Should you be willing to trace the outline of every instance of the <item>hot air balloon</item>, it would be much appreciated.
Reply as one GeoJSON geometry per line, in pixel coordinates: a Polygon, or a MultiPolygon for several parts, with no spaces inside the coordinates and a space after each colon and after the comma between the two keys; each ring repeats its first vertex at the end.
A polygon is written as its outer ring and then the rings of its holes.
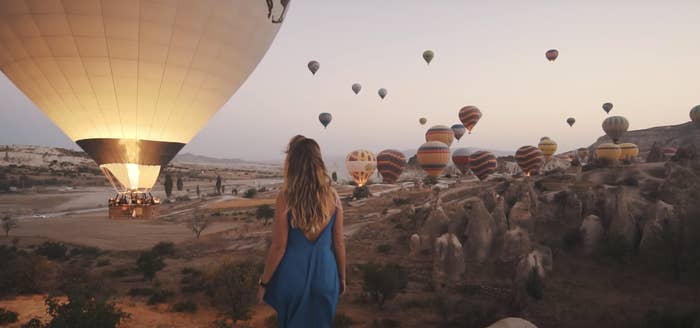
{"type": "Polygon", "coordinates": [[[604,143],[599,145],[596,150],[596,154],[597,158],[601,159],[605,159],[609,161],[614,162],[620,158],[621,152],[619,145],[611,143],[604,143]]]}
{"type": "Polygon", "coordinates": [[[470,153],[467,148],[459,148],[454,151],[452,155],[452,160],[454,164],[460,172],[464,175],[469,171],[469,159],[470,153]]]}
{"type": "Polygon", "coordinates": [[[459,120],[463,123],[464,127],[468,130],[469,134],[471,134],[473,128],[478,122],[482,116],[481,111],[475,106],[466,106],[460,109],[459,114],[459,120]]]}
{"type": "Polygon", "coordinates": [[[609,102],[607,102],[603,104],[602,107],[605,112],[608,113],[612,110],[613,106],[613,104],[609,102]]]}
{"type": "Polygon", "coordinates": [[[426,62],[429,65],[432,60],[434,57],[434,52],[430,50],[427,50],[423,52],[422,56],[423,58],[426,62]]]}
{"type": "Polygon", "coordinates": [[[557,59],[559,54],[558,50],[554,49],[550,49],[545,54],[548,61],[553,62],[557,59]]]}
{"type": "Polygon", "coordinates": [[[427,119],[423,117],[421,117],[420,119],[419,117],[419,122],[421,125],[425,125],[427,123],[427,119]]]}
{"type": "Polygon", "coordinates": [[[449,147],[452,143],[454,138],[454,134],[452,130],[448,127],[444,125],[435,125],[430,128],[425,134],[426,141],[439,141],[445,144],[449,147]]]}
{"type": "MultiPolygon", "coordinates": [[[[140,1],[103,0],[99,1],[33,1],[2,2],[0,9],[0,70],[71,139],[91,156],[119,192],[146,192],[155,184],[161,170],[230,98],[251,73],[268,49],[280,26],[269,19],[267,5],[261,1],[140,1]]],[[[281,0],[274,0],[282,8],[281,0]]]]}
{"type": "Polygon", "coordinates": [[[566,121],[570,126],[571,127],[573,126],[576,121],[576,119],[572,117],[568,118],[566,121]]]}
{"type": "Polygon", "coordinates": [[[417,159],[420,166],[429,176],[436,177],[440,176],[450,160],[450,154],[449,147],[445,144],[439,141],[429,141],[420,146],[417,153],[417,159]]]}
{"type": "Polygon", "coordinates": [[[617,143],[621,136],[628,130],[629,126],[627,119],[621,116],[613,116],[605,119],[602,124],[603,131],[613,140],[613,143],[617,143]]]}
{"type": "Polygon", "coordinates": [[[346,157],[346,168],[358,187],[361,187],[365,185],[374,172],[377,166],[377,161],[375,156],[372,152],[364,150],[356,150],[349,153],[346,157]]]}
{"type": "Polygon", "coordinates": [[[496,171],[497,165],[497,161],[495,155],[487,151],[478,151],[470,155],[469,164],[471,170],[479,179],[483,181],[490,175],[496,171]]]}
{"type": "Polygon", "coordinates": [[[387,91],[385,88],[381,88],[378,90],[378,94],[382,100],[383,99],[386,97],[386,96],[388,92],[387,91]]]}
{"type": "Polygon", "coordinates": [[[308,69],[311,71],[312,75],[315,75],[316,73],[320,68],[320,64],[318,61],[312,60],[307,65],[308,69]]]}
{"type": "Polygon", "coordinates": [[[625,160],[634,161],[637,157],[639,154],[639,149],[637,145],[632,143],[623,143],[619,145],[621,151],[620,154],[619,160],[625,160]]]}
{"type": "Polygon", "coordinates": [[[406,165],[406,158],[404,154],[399,151],[395,150],[385,150],[380,152],[377,156],[377,168],[383,179],[383,182],[391,184],[395,183],[398,179],[403,171],[406,165]]]}
{"type": "Polygon", "coordinates": [[[458,140],[460,140],[462,136],[466,133],[466,129],[463,124],[459,123],[460,124],[455,124],[451,126],[451,130],[453,131],[454,137],[458,140]]]}
{"type": "Polygon", "coordinates": [[[556,142],[551,139],[547,137],[544,137],[540,139],[538,146],[538,147],[541,151],[543,155],[545,160],[547,161],[556,153],[557,147],[558,147],[556,142]]]}
{"type": "Polygon", "coordinates": [[[352,90],[356,95],[360,92],[362,87],[361,84],[357,83],[354,83],[351,88],[352,88],[352,90]]]}
{"type": "Polygon", "coordinates": [[[691,109],[689,114],[692,121],[693,122],[694,122],[696,126],[700,127],[700,105],[697,105],[691,109]]]}
{"type": "Polygon", "coordinates": [[[330,124],[332,120],[332,115],[329,113],[325,112],[320,114],[318,118],[320,122],[324,127],[325,128],[330,124]]]}
{"type": "Polygon", "coordinates": [[[543,164],[543,155],[541,151],[536,147],[532,146],[524,146],[519,148],[516,152],[515,157],[517,163],[525,174],[525,175],[530,176],[532,172],[537,172],[543,164]]]}

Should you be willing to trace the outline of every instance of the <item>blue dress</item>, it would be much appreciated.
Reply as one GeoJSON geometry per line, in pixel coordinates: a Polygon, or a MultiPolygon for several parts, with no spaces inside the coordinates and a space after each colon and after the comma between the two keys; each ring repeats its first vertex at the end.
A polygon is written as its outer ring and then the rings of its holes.
{"type": "MultiPolygon", "coordinates": [[[[333,237],[332,232],[337,213],[337,209],[327,225],[314,242],[309,241],[300,229],[289,227],[287,244],[285,254],[268,284],[264,298],[265,302],[277,310],[278,328],[333,328],[333,322],[339,295],[340,284],[335,255],[333,249],[333,237]]],[[[286,220],[290,221],[289,213],[286,220]]]]}

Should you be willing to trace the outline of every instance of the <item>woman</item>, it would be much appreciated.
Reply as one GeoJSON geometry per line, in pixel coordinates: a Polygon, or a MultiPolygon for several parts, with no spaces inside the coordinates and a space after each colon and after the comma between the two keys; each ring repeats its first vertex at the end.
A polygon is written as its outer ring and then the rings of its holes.
{"type": "Polygon", "coordinates": [[[263,300],[277,311],[278,328],[293,328],[332,327],[338,298],[345,290],[345,248],[343,236],[343,210],[337,194],[331,186],[331,180],[327,174],[318,144],[313,140],[297,135],[289,143],[284,170],[284,183],[277,197],[275,215],[272,231],[272,242],[265,263],[264,272],[260,278],[259,301],[263,300]]]}

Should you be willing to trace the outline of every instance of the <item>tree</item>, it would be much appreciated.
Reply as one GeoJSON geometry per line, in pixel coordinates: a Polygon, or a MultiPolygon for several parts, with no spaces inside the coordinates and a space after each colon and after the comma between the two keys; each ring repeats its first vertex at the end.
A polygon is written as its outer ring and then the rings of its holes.
{"type": "Polygon", "coordinates": [[[104,292],[105,288],[84,286],[83,288],[73,288],[67,293],[68,299],[66,302],[61,302],[52,296],[45,299],[48,314],[51,316],[51,320],[43,327],[47,328],[63,328],[82,327],[111,328],[118,327],[123,320],[129,317],[128,313],[124,312],[113,303],[109,301],[109,297],[108,293],[104,292]]]}
{"type": "Polygon", "coordinates": [[[142,253],[137,260],[137,267],[138,271],[142,273],[145,279],[152,280],[157,272],[161,270],[165,267],[165,264],[160,256],[156,253],[152,251],[147,251],[142,253]]]}
{"type": "Polygon", "coordinates": [[[173,184],[172,177],[168,174],[165,175],[164,187],[167,199],[168,198],[170,198],[172,193],[173,184]]]}
{"type": "Polygon", "coordinates": [[[333,182],[337,183],[337,173],[334,171],[333,170],[331,177],[333,182]]]}
{"type": "Polygon", "coordinates": [[[6,237],[8,236],[10,231],[18,226],[17,220],[13,218],[12,219],[9,215],[2,218],[2,229],[5,231],[6,237]]]}
{"type": "Polygon", "coordinates": [[[261,219],[262,219],[265,225],[267,224],[269,219],[273,218],[275,214],[275,212],[274,208],[267,204],[263,204],[258,207],[256,211],[256,218],[261,219]]]}
{"type": "Polygon", "coordinates": [[[372,263],[362,266],[363,276],[363,290],[369,294],[378,305],[380,309],[383,309],[384,303],[388,300],[393,299],[398,293],[406,288],[407,284],[407,275],[403,268],[395,264],[387,264],[383,266],[372,263]]]}
{"type": "Polygon", "coordinates": [[[221,310],[225,316],[233,320],[234,324],[240,320],[246,320],[250,318],[252,306],[257,302],[256,297],[258,279],[260,272],[259,266],[251,262],[247,262],[236,263],[229,261],[224,261],[211,275],[207,287],[207,293],[212,299],[214,306],[221,310]]]}
{"type": "Polygon", "coordinates": [[[196,187],[196,193],[199,198],[200,195],[200,189],[198,184],[196,187]]]}
{"type": "Polygon", "coordinates": [[[220,176],[217,175],[215,189],[216,187],[216,192],[217,194],[221,194],[222,181],[220,176]]]}
{"type": "Polygon", "coordinates": [[[178,177],[177,179],[176,186],[178,191],[182,191],[184,187],[184,185],[183,181],[181,177],[178,177]]]}
{"type": "Polygon", "coordinates": [[[209,221],[205,219],[204,218],[203,216],[199,215],[195,215],[192,219],[188,224],[188,226],[195,234],[198,240],[201,234],[209,225],[209,221]]]}

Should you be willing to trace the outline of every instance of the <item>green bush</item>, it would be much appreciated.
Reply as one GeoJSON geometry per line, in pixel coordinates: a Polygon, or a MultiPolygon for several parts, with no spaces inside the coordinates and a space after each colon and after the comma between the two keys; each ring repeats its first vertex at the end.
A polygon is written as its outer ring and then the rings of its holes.
{"type": "Polygon", "coordinates": [[[251,189],[246,190],[244,194],[244,198],[253,198],[257,195],[258,191],[258,190],[254,188],[249,188],[251,189]]]}
{"type": "Polygon", "coordinates": [[[333,327],[338,328],[345,328],[353,326],[356,323],[350,317],[343,313],[336,313],[334,320],[333,327]]]}
{"type": "Polygon", "coordinates": [[[159,255],[152,251],[147,251],[142,253],[137,260],[137,270],[144,275],[144,279],[151,280],[155,277],[156,273],[161,270],[166,266],[162,259],[159,255]]]}
{"type": "Polygon", "coordinates": [[[71,328],[80,327],[113,328],[119,326],[120,322],[130,316],[120,309],[113,303],[108,301],[108,296],[104,295],[94,294],[92,288],[77,288],[67,294],[68,298],[67,302],[59,302],[56,298],[50,297],[45,300],[51,320],[44,326],[47,328],[71,328]]]}
{"type": "Polygon", "coordinates": [[[186,300],[188,301],[179,302],[174,304],[172,308],[173,312],[179,312],[194,313],[196,312],[198,308],[197,304],[190,300],[186,300]]]}
{"type": "Polygon", "coordinates": [[[38,318],[34,317],[27,322],[21,325],[20,328],[45,328],[45,326],[38,318]]]}
{"type": "Polygon", "coordinates": [[[173,242],[166,241],[162,241],[153,246],[151,250],[153,253],[159,256],[171,256],[175,254],[175,246],[173,242]]]}
{"type": "Polygon", "coordinates": [[[382,244],[377,246],[377,252],[386,254],[387,253],[391,252],[392,248],[392,245],[388,244],[382,244]]]}
{"type": "Polygon", "coordinates": [[[396,294],[405,289],[407,285],[407,275],[403,268],[395,264],[378,265],[373,263],[360,266],[363,274],[363,290],[368,293],[382,310],[386,301],[394,298],[396,294]]]}
{"type": "Polygon", "coordinates": [[[269,219],[273,218],[275,214],[275,209],[271,206],[267,204],[263,204],[263,205],[258,206],[256,212],[256,218],[259,219],[263,220],[264,224],[267,224],[269,219]]]}
{"type": "Polygon", "coordinates": [[[225,317],[231,319],[234,323],[240,320],[246,320],[250,318],[252,306],[257,303],[258,278],[261,270],[258,265],[248,261],[237,263],[226,261],[217,267],[211,274],[207,282],[207,293],[211,298],[215,307],[219,309],[225,317]]]}
{"type": "Polygon", "coordinates": [[[148,305],[151,305],[164,303],[175,294],[171,291],[167,290],[156,289],[153,293],[149,298],[147,302],[148,305]]]}
{"type": "Polygon", "coordinates": [[[526,290],[528,295],[532,298],[536,300],[541,300],[543,297],[544,286],[543,281],[537,271],[537,268],[532,268],[528,276],[526,284],[526,290]]]}
{"type": "Polygon", "coordinates": [[[43,256],[50,260],[64,260],[67,256],[67,248],[64,244],[56,242],[49,242],[47,241],[37,247],[35,254],[43,256]]]}
{"type": "Polygon", "coordinates": [[[0,308],[0,325],[5,325],[17,322],[18,320],[18,314],[15,312],[8,310],[4,308],[0,308]]]}
{"type": "Polygon", "coordinates": [[[96,258],[102,254],[102,250],[96,247],[76,247],[70,250],[70,257],[74,257],[81,256],[88,258],[96,258]]]}

